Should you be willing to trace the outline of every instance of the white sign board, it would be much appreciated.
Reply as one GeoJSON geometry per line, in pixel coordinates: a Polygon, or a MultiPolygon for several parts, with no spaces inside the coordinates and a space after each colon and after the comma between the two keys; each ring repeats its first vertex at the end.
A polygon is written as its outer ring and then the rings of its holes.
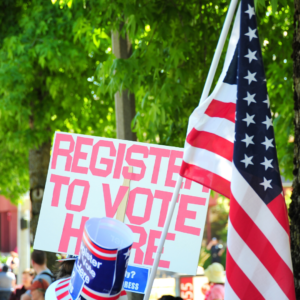
{"type": "MultiPolygon", "coordinates": [[[[119,204],[129,188],[123,185],[124,178],[130,180],[130,189],[125,219],[125,223],[131,228],[134,233],[135,239],[129,264],[139,266],[152,267],[154,260],[154,256],[164,225],[168,209],[180,167],[183,155],[183,150],[179,148],[75,134],[56,132],[42,205],[34,245],[34,249],[72,254],[78,254],[85,223],[90,217],[114,217],[119,204]],[[133,173],[128,172],[128,166],[133,166],[133,173]]],[[[196,183],[184,179],[159,265],[161,269],[189,274],[196,274],[204,228],[209,198],[209,190],[196,183]]]]}

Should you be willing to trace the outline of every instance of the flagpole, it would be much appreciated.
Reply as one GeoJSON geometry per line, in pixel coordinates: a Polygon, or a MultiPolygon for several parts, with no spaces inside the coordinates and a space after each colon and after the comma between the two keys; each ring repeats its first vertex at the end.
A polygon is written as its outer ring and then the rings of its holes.
{"type": "Polygon", "coordinates": [[[149,299],[152,287],[155,277],[162,251],[166,237],[173,214],[177,200],[181,186],[183,179],[179,174],[178,177],[175,187],[173,195],[171,200],[170,205],[162,234],[160,238],[159,245],[156,253],[155,258],[153,265],[147,285],[144,298],[143,300],[147,300],[149,299]]]}
{"type": "MultiPolygon", "coordinates": [[[[174,211],[179,193],[183,179],[179,174],[178,177],[168,211],[167,217],[165,223],[162,234],[160,239],[155,258],[149,279],[147,285],[144,298],[143,300],[149,300],[150,295],[153,284],[161,255],[165,240],[167,235],[174,211]]],[[[229,7],[228,11],[218,43],[209,72],[207,78],[200,100],[200,102],[208,96],[212,83],[221,55],[226,39],[234,14],[237,4],[239,0],[232,0],[229,7]]]]}
{"type": "Polygon", "coordinates": [[[202,93],[199,103],[208,97],[210,90],[218,65],[226,39],[234,14],[237,4],[239,0],[232,0],[230,5],[228,11],[222,30],[216,49],[210,68],[204,87],[202,93]]]}

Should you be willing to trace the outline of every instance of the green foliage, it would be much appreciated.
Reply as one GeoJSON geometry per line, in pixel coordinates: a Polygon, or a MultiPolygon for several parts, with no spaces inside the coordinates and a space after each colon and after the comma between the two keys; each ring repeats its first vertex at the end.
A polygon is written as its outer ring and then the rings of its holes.
{"type": "MultiPolygon", "coordinates": [[[[187,1],[177,0],[124,0],[92,0],[54,1],[30,0],[1,1],[0,8],[1,21],[0,28],[0,175],[1,192],[15,201],[28,188],[28,151],[53,137],[54,130],[115,137],[114,93],[121,89],[128,89],[135,94],[137,112],[132,124],[139,141],[183,147],[189,115],[198,104],[214,52],[228,8],[229,0],[191,0],[187,1]],[[132,44],[132,56],[127,60],[115,58],[111,50],[111,30],[117,30],[124,36],[126,31],[132,44]]],[[[276,138],[280,167],[285,178],[291,178],[293,137],[292,61],[290,57],[292,48],[293,1],[278,4],[273,0],[271,5],[278,8],[272,12],[269,2],[258,0],[258,21],[276,138]]],[[[226,50],[225,46],[214,82],[216,83],[222,67],[226,50]]]]}
{"type": "Polygon", "coordinates": [[[110,59],[99,66],[98,73],[99,87],[97,91],[99,95],[107,93],[113,94],[120,87],[128,89],[135,93],[136,99],[137,114],[133,123],[139,141],[172,145],[182,147],[184,143],[187,125],[189,116],[198,103],[205,81],[208,70],[219,36],[227,10],[228,1],[190,1],[186,2],[178,1],[114,1],[113,4],[105,0],[100,2],[100,6],[104,8],[105,13],[101,15],[108,20],[116,20],[111,28],[118,28],[120,22],[126,20],[122,32],[123,36],[128,31],[133,48],[133,54],[128,60],[114,59],[112,54],[110,59]],[[114,12],[119,12],[121,16],[111,17],[110,9],[114,12]]]}
{"type": "Polygon", "coordinates": [[[49,1],[35,0],[29,1],[5,1],[1,3],[0,62],[0,184],[1,192],[15,202],[29,187],[28,156],[29,149],[36,147],[51,139],[55,130],[111,137],[115,136],[114,125],[113,103],[110,98],[94,96],[95,83],[93,79],[94,73],[100,62],[107,60],[108,55],[105,51],[110,44],[107,35],[86,18],[90,11],[79,5],[74,5],[72,10],[65,6],[60,6],[58,2],[54,5],[49,1]]]}
{"type": "MultiPolygon", "coordinates": [[[[115,59],[113,54],[104,62],[99,65],[97,72],[99,84],[97,91],[98,95],[114,94],[120,88],[126,88],[135,93],[137,112],[133,125],[138,137],[139,141],[183,147],[189,115],[198,104],[227,10],[228,1],[197,1],[191,0],[187,2],[177,1],[149,1],[145,0],[133,1],[115,1],[101,0],[99,5],[103,8],[101,14],[101,19],[110,24],[110,28],[119,28],[121,22],[126,22],[121,34],[128,32],[133,46],[133,55],[127,60],[115,59]]],[[[291,57],[292,45],[293,1],[287,0],[283,5],[273,1],[271,5],[279,10],[274,12],[265,1],[260,0],[257,15],[261,43],[273,118],[280,166],[282,173],[286,179],[291,179],[292,175],[293,127],[293,112],[292,61],[291,57]]],[[[226,51],[225,47],[214,82],[218,79],[223,63],[226,51]]]]}
{"type": "Polygon", "coordinates": [[[7,257],[5,256],[1,256],[0,254],[0,263],[5,264],[7,260],[7,257]]]}

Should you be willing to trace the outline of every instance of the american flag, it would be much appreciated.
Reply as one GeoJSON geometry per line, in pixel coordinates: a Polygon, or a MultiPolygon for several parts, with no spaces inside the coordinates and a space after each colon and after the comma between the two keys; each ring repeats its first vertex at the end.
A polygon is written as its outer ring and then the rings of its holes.
{"type": "Polygon", "coordinates": [[[237,15],[230,40],[224,67],[218,83],[213,93],[196,108],[190,118],[184,156],[180,175],[204,185],[230,198],[230,209],[228,227],[225,296],[225,300],[246,299],[291,299],[295,299],[294,282],[290,251],[288,218],[282,188],[276,151],[269,99],[267,93],[266,82],[258,34],[253,0],[242,0],[237,15]]]}

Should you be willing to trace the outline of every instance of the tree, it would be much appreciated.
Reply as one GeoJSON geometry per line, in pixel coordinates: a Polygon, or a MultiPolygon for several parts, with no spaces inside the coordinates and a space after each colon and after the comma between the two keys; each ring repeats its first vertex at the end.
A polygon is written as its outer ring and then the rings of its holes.
{"type": "Polygon", "coordinates": [[[35,234],[48,167],[50,156],[51,141],[55,130],[105,136],[115,136],[113,108],[110,99],[103,97],[99,98],[93,94],[95,86],[93,76],[99,62],[107,58],[106,50],[110,42],[109,38],[101,29],[86,21],[86,16],[90,11],[79,5],[75,9],[71,10],[57,3],[53,5],[50,1],[33,0],[23,1],[1,1],[0,60],[0,156],[0,182],[1,192],[15,203],[21,194],[26,192],[30,186],[30,194],[32,202],[32,210],[31,233],[35,234]]]}
{"type": "Polygon", "coordinates": [[[295,115],[294,119],[295,131],[294,154],[294,168],[293,173],[294,177],[293,184],[292,202],[291,202],[289,214],[291,222],[291,235],[292,257],[294,272],[296,294],[297,300],[300,296],[300,224],[299,220],[300,210],[300,204],[299,200],[300,190],[300,178],[299,174],[300,160],[300,119],[299,121],[300,106],[300,34],[299,24],[300,18],[300,1],[295,0],[294,28],[293,49],[293,56],[292,54],[294,71],[293,73],[294,89],[294,111],[295,115]]]}
{"type": "MultiPolygon", "coordinates": [[[[34,163],[41,150],[49,147],[55,129],[73,132],[115,137],[114,93],[127,90],[135,94],[136,113],[132,126],[139,141],[183,147],[184,143],[188,118],[198,103],[230,1],[183,0],[128,0],[124,1],[94,0],[85,1],[79,0],[50,2],[38,0],[8,1],[1,3],[2,22],[0,26],[0,123],[0,175],[1,192],[14,200],[27,189],[29,182],[27,163],[30,149],[34,163]],[[112,30],[118,30],[123,40],[127,34],[132,47],[132,54],[128,59],[116,58],[111,51],[112,45],[110,36],[112,30]],[[17,26],[11,26],[15,20],[19,20],[17,26]]],[[[260,35],[271,103],[280,167],[286,179],[292,177],[293,122],[292,109],[291,47],[292,37],[290,30],[293,18],[293,3],[288,0],[272,11],[268,6],[257,11],[260,35]]],[[[36,187],[43,189],[43,184],[32,184],[32,195],[40,195],[36,187]]],[[[223,55],[215,78],[216,82],[224,61],[223,55]]]]}

